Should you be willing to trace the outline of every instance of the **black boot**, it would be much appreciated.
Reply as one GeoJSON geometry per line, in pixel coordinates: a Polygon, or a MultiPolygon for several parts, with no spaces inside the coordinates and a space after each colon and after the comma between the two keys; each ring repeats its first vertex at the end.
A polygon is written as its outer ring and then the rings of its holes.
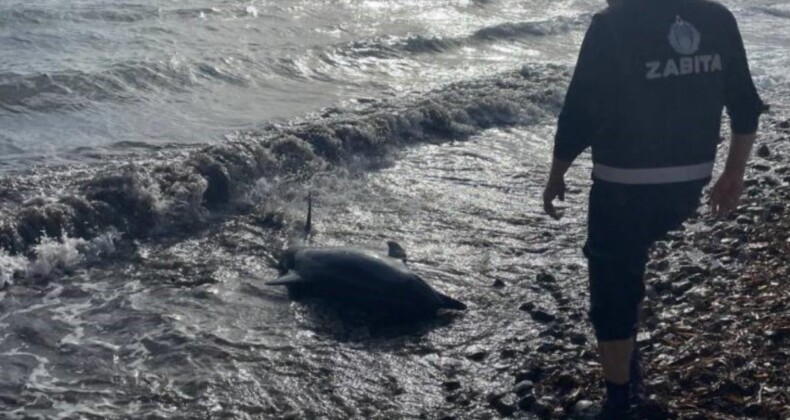
{"type": "Polygon", "coordinates": [[[614,404],[610,404],[608,400],[604,402],[604,403],[600,411],[594,418],[596,420],[627,420],[636,419],[633,411],[630,406],[615,406],[614,404]]]}

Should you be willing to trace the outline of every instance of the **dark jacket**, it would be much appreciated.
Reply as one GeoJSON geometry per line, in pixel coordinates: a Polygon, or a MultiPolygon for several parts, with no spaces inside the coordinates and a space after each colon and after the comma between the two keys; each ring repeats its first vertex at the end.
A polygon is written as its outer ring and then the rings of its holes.
{"type": "Polygon", "coordinates": [[[734,16],[720,4],[705,0],[629,0],[595,15],[583,42],[576,67],[559,120],[555,141],[554,157],[571,162],[588,146],[592,147],[593,160],[596,165],[624,169],[668,168],[707,164],[712,168],[720,133],[722,110],[726,106],[734,133],[755,133],[763,106],[752,81],[741,37],[734,16]]]}

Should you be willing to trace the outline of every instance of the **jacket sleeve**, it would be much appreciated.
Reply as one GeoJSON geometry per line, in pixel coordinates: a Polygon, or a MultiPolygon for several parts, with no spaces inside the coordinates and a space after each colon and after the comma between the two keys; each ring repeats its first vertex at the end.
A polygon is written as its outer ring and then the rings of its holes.
{"type": "Polygon", "coordinates": [[[555,158],[566,161],[572,161],[589,146],[594,135],[601,125],[604,114],[602,108],[615,93],[617,73],[617,69],[613,54],[614,45],[611,41],[611,33],[602,15],[596,14],[593,18],[582,44],[577,62],[558,121],[553,154],[555,158]]]}
{"type": "Polygon", "coordinates": [[[746,54],[741,35],[734,17],[728,13],[729,20],[729,39],[732,50],[728,54],[724,69],[725,91],[725,104],[730,118],[732,132],[739,134],[751,134],[757,131],[759,117],[765,107],[758,94],[754,85],[748,65],[746,54]]]}

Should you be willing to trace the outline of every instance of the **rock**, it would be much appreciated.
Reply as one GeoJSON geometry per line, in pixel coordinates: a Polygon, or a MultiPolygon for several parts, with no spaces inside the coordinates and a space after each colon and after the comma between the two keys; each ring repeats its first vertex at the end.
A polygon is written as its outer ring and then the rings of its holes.
{"type": "Polygon", "coordinates": [[[588,340],[586,335],[582,333],[572,333],[570,336],[570,342],[577,345],[583,345],[587,344],[588,340]]]}
{"type": "Polygon", "coordinates": [[[556,405],[554,398],[550,397],[543,397],[537,401],[532,404],[531,408],[531,412],[537,416],[542,419],[550,419],[556,405]]]}
{"type": "Polygon", "coordinates": [[[767,249],[768,249],[770,244],[767,242],[754,242],[756,243],[752,243],[748,244],[748,248],[753,251],[763,251],[767,249]]]}
{"type": "Polygon", "coordinates": [[[442,386],[446,391],[451,392],[458,390],[462,387],[461,382],[456,380],[452,380],[450,381],[446,381],[442,383],[442,386]]]}
{"type": "Polygon", "coordinates": [[[515,394],[520,397],[523,397],[529,394],[531,394],[534,388],[534,383],[529,380],[524,380],[519,382],[515,385],[514,390],[515,394]]]}
{"type": "Polygon", "coordinates": [[[497,279],[493,282],[492,287],[495,288],[504,288],[506,284],[505,283],[504,281],[500,279],[497,279]]]}
{"type": "Polygon", "coordinates": [[[689,281],[686,280],[682,281],[676,282],[672,284],[671,289],[672,294],[676,296],[680,296],[693,287],[693,284],[689,281]]]}
{"type": "Polygon", "coordinates": [[[561,338],[563,334],[563,333],[562,329],[557,326],[556,324],[552,324],[550,327],[543,330],[537,335],[540,337],[546,337],[561,338]]]}
{"type": "Polygon", "coordinates": [[[688,281],[693,284],[696,285],[701,283],[705,281],[706,276],[700,272],[689,277],[687,280],[688,281]]]}
{"type": "Polygon", "coordinates": [[[771,153],[771,152],[767,145],[763,144],[758,149],[756,153],[758,157],[765,158],[770,157],[771,153]]]}
{"type": "Polygon", "coordinates": [[[534,309],[530,312],[531,318],[537,322],[544,323],[551,322],[555,320],[556,316],[546,311],[539,309],[534,309]]]}
{"type": "Polygon", "coordinates": [[[785,203],[775,202],[774,203],[770,203],[768,206],[768,211],[772,214],[780,214],[784,211],[785,207],[785,203]]]}
{"type": "Polygon", "coordinates": [[[542,367],[538,366],[534,366],[528,369],[518,372],[515,377],[517,383],[521,382],[525,380],[529,380],[534,383],[539,382],[545,377],[545,371],[542,367]]]}
{"type": "Polygon", "coordinates": [[[536,347],[536,351],[540,353],[546,354],[547,353],[551,353],[558,349],[559,345],[558,347],[557,344],[548,341],[544,341],[536,347]]]}
{"type": "Polygon", "coordinates": [[[687,296],[693,299],[704,299],[709,297],[713,294],[710,288],[703,286],[696,286],[686,293],[687,296]]]}
{"type": "Polygon", "coordinates": [[[708,270],[703,267],[699,265],[691,264],[687,264],[679,267],[677,271],[677,278],[686,278],[696,274],[708,274],[708,270]]]}
{"type": "Polygon", "coordinates": [[[535,347],[535,351],[539,353],[544,354],[552,353],[562,347],[555,342],[551,341],[543,341],[535,347]]]}
{"type": "Polygon", "coordinates": [[[782,181],[777,178],[773,176],[767,175],[766,175],[761,178],[762,185],[763,184],[770,187],[775,187],[781,185],[782,181]]]}
{"type": "Polygon", "coordinates": [[[732,247],[737,247],[740,243],[740,239],[736,238],[722,238],[720,242],[724,245],[732,247]]]}
{"type": "Polygon", "coordinates": [[[22,402],[17,398],[11,395],[6,395],[0,394],[0,402],[7,405],[12,406],[17,406],[22,404],[22,402]]]}
{"type": "Polygon", "coordinates": [[[476,362],[480,362],[486,359],[489,355],[489,351],[485,349],[480,346],[472,346],[467,353],[466,357],[471,360],[476,362]]]}
{"type": "Polygon", "coordinates": [[[758,162],[751,165],[753,169],[758,170],[756,171],[766,172],[771,170],[772,168],[771,166],[763,163],[758,162]]]}
{"type": "Polygon", "coordinates": [[[653,282],[652,286],[656,293],[662,293],[671,289],[672,283],[672,282],[665,278],[658,278],[653,282]]]}
{"type": "Polygon", "coordinates": [[[575,404],[574,409],[574,415],[578,418],[587,418],[592,419],[599,412],[597,405],[591,401],[587,400],[580,400],[575,404]]]}
{"type": "Polygon", "coordinates": [[[501,416],[509,417],[513,415],[517,409],[517,403],[514,396],[511,394],[508,393],[504,394],[490,394],[487,398],[489,405],[497,411],[501,416]]]}
{"type": "Polygon", "coordinates": [[[504,359],[510,359],[515,357],[519,354],[518,353],[515,349],[507,348],[500,351],[500,357],[504,359]]]}
{"type": "Polygon", "coordinates": [[[647,300],[654,300],[658,298],[658,294],[655,289],[652,285],[646,285],[645,290],[645,296],[647,300]]]}
{"type": "Polygon", "coordinates": [[[526,411],[530,411],[532,407],[536,401],[536,397],[532,394],[528,394],[522,398],[518,401],[518,407],[522,410],[526,411]]]}
{"type": "Polygon", "coordinates": [[[735,222],[741,225],[752,225],[754,222],[753,218],[745,215],[741,215],[736,218],[735,222]]]}
{"type": "Polygon", "coordinates": [[[748,416],[752,418],[763,418],[767,417],[765,414],[765,410],[761,404],[756,402],[750,402],[744,409],[743,413],[748,416]]]}
{"type": "Polygon", "coordinates": [[[664,259],[656,261],[652,261],[648,264],[648,268],[661,272],[666,271],[670,266],[670,264],[668,260],[664,259]]]}
{"type": "Polygon", "coordinates": [[[536,274],[536,281],[539,283],[548,283],[552,284],[556,283],[556,279],[553,275],[543,272],[536,274]]]}
{"type": "Polygon", "coordinates": [[[527,312],[531,311],[535,308],[535,304],[532,302],[527,302],[520,305],[519,310],[527,312]]]}
{"type": "Polygon", "coordinates": [[[785,328],[787,329],[769,330],[765,331],[764,335],[773,342],[777,343],[782,341],[790,337],[790,328],[785,328]]]}
{"type": "Polygon", "coordinates": [[[568,372],[562,372],[556,377],[555,381],[555,385],[559,388],[564,391],[568,391],[574,388],[579,385],[577,378],[572,374],[568,372]]]}

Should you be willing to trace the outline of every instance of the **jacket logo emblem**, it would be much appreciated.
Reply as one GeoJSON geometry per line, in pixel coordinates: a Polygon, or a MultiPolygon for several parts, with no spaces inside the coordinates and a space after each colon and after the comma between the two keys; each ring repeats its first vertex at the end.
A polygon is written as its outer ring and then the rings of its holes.
{"type": "Polygon", "coordinates": [[[699,31],[690,23],[677,16],[675,23],[671,26],[668,38],[670,44],[676,53],[682,55],[663,60],[650,61],[645,63],[646,79],[651,80],[662,79],[670,77],[719,72],[723,70],[722,57],[717,53],[695,55],[699,50],[701,39],[699,31]]]}
{"type": "Polygon", "coordinates": [[[691,55],[697,52],[700,44],[701,36],[698,30],[690,23],[677,16],[675,23],[671,26],[668,38],[671,46],[678,54],[685,55],[691,55]]]}

